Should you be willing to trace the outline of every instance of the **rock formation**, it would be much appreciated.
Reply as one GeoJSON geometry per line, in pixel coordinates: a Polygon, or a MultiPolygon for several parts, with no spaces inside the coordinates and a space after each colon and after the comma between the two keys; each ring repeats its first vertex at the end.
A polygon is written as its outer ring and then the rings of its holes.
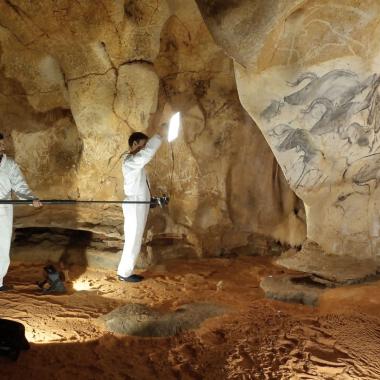
{"type": "MultiPolygon", "coordinates": [[[[147,243],[148,255],[185,256],[217,255],[245,246],[250,253],[262,244],[262,235],[295,245],[301,244],[304,238],[303,206],[287,185],[273,155],[260,132],[239,103],[232,60],[215,44],[194,2],[185,0],[71,1],[52,2],[45,0],[30,2],[9,0],[0,2],[0,126],[10,138],[9,150],[21,165],[30,185],[41,198],[72,199],[122,199],[121,155],[127,150],[127,138],[132,131],[137,130],[153,133],[153,119],[167,101],[182,112],[183,129],[180,136],[173,144],[164,146],[149,168],[153,191],[171,195],[170,207],[166,210],[152,210],[148,226],[147,243]]],[[[17,209],[16,226],[77,229],[92,231],[103,237],[121,239],[123,218],[119,206],[49,207],[37,211],[26,207],[17,209]]]]}
{"type": "Polygon", "coordinates": [[[235,61],[235,71],[239,96],[242,104],[263,133],[278,161],[290,186],[305,203],[307,222],[307,238],[318,244],[324,253],[354,256],[361,259],[377,257],[380,243],[380,215],[378,210],[379,194],[379,104],[380,100],[379,45],[375,37],[379,31],[380,4],[376,1],[294,0],[280,0],[275,2],[242,0],[226,1],[196,0],[201,12],[216,41],[235,61]]]}

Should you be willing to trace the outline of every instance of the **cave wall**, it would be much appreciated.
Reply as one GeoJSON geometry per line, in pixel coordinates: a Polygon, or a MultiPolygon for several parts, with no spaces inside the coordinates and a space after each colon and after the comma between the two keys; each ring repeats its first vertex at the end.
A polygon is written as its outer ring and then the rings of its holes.
{"type": "MultiPolygon", "coordinates": [[[[73,199],[122,199],[121,155],[128,149],[127,140],[130,133],[137,130],[153,133],[153,120],[167,101],[182,112],[183,127],[179,138],[171,144],[165,144],[149,166],[153,192],[170,194],[170,207],[165,210],[153,209],[148,222],[147,241],[150,251],[168,242],[174,254],[217,255],[234,248],[251,245],[262,235],[297,245],[302,243],[305,234],[301,202],[289,188],[271,150],[257,127],[241,105],[237,93],[233,62],[213,40],[194,2],[182,0],[164,1],[53,1],[44,0],[33,2],[11,0],[0,2],[0,127],[9,137],[9,151],[21,165],[31,187],[40,198],[73,199]]],[[[118,206],[47,206],[40,210],[17,208],[15,224],[19,227],[53,227],[88,230],[114,238],[120,238],[122,233],[122,212],[118,206]]]]}
{"type": "Polygon", "coordinates": [[[217,0],[196,0],[201,12],[216,41],[235,61],[235,71],[239,96],[243,106],[256,122],[272,149],[291,187],[304,202],[307,220],[307,238],[318,245],[323,252],[367,258],[378,257],[380,240],[379,187],[379,106],[380,102],[379,43],[376,37],[379,32],[380,2],[370,0],[359,1],[351,0],[281,0],[277,2],[240,0],[229,1],[217,0]]]}

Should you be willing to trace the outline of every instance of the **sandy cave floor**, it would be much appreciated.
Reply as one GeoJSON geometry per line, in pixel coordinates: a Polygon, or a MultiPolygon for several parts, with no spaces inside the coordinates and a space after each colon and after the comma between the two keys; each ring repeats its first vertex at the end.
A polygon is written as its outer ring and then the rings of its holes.
{"type": "Polygon", "coordinates": [[[0,379],[165,379],[380,379],[380,282],[331,290],[325,293],[318,308],[266,300],[258,285],[261,277],[270,274],[282,273],[281,269],[272,265],[269,258],[241,257],[237,258],[207,259],[199,261],[174,261],[145,272],[146,280],[138,284],[119,283],[112,272],[74,267],[70,274],[78,290],[68,295],[36,295],[34,281],[41,279],[41,266],[12,265],[6,282],[15,286],[15,290],[0,294],[0,316],[24,323],[28,340],[32,342],[31,350],[22,353],[16,363],[0,357],[0,379]],[[181,305],[193,302],[210,302],[226,306],[229,310],[224,315],[206,320],[198,329],[167,338],[144,338],[120,336],[107,332],[97,318],[119,306],[130,303],[140,303],[163,311],[174,310],[181,305]]]}

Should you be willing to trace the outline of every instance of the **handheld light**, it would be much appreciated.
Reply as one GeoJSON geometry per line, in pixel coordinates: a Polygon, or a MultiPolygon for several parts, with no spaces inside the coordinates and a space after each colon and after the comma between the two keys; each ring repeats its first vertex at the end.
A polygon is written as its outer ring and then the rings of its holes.
{"type": "Polygon", "coordinates": [[[168,141],[168,142],[172,142],[173,141],[178,137],[180,124],[180,113],[178,112],[171,117],[169,124],[168,141]]]}

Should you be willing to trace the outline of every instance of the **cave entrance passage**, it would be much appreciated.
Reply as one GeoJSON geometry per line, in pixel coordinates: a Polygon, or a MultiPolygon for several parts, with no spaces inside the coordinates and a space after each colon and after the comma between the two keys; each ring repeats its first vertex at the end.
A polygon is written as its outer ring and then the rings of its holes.
{"type": "Polygon", "coordinates": [[[27,262],[45,263],[49,262],[54,263],[60,263],[65,267],[69,267],[75,264],[79,266],[87,267],[87,263],[86,252],[94,239],[94,235],[91,231],[61,228],[45,227],[25,227],[16,229],[14,235],[14,239],[12,247],[12,260],[27,262]]]}
{"type": "Polygon", "coordinates": [[[80,267],[83,273],[87,267],[105,269],[115,269],[118,263],[123,245],[123,240],[87,230],[77,229],[49,227],[23,227],[15,230],[11,253],[11,261],[14,262],[46,264],[46,263],[59,264],[66,269],[71,270],[75,267],[80,267]]]}

